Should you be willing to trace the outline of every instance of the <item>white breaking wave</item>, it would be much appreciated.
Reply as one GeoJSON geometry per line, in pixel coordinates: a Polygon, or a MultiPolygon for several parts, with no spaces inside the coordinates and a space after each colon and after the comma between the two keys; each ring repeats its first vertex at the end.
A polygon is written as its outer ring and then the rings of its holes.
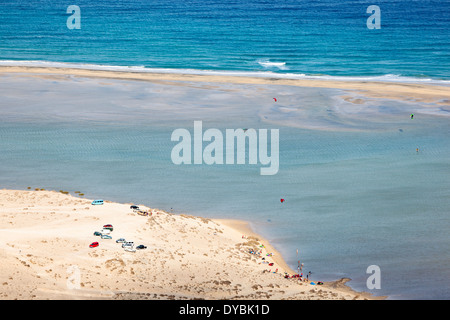
{"type": "Polygon", "coordinates": [[[288,68],[286,66],[286,62],[272,62],[268,60],[258,60],[257,63],[266,68],[276,68],[280,70],[288,70],[288,68]]]}
{"type": "MultiPolygon", "coordinates": [[[[67,68],[91,70],[98,70],[124,72],[149,73],[176,74],[203,75],[230,76],[255,77],[282,79],[310,79],[321,80],[344,81],[370,81],[391,82],[414,83],[425,83],[445,85],[450,85],[450,80],[444,80],[428,78],[418,78],[389,74],[378,76],[342,76],[320,75],[308,75],[301,73],[279,73],[271,71],[242,71],[220,70],[181,69],[159,68],[150,68],[143,66],[125,66],[73,63],[45,61],[32,61],[0,60],[0,66],[36,67],[59,68],[67,68]]],[[[278,62],[269,62],[272,64],[278,62]]]]}

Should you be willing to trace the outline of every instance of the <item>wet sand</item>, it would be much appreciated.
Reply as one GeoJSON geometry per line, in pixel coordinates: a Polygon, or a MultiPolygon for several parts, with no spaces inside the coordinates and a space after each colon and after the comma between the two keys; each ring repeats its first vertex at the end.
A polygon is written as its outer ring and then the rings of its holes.
{"type": "Polygon", "coordinates": [[[40,67],[8,66],[0,66],[0,73],[15,73],[38,74],[41,76],[52,75],[85,77],[150,81],[156,82],[160,81],[169,82],[196,82],[219,83],[248,84],[260,84],[283,85],[320,88],[330,88],[346,90],[350,92],[357,92],[367,97],[389,99],[395,99],[404,101],[441,104],[446,105],[450,105],[450,91],[448,86],[428,84],[373,81],[347,81],[312,79],[290,79],[240,76],[209,75],[170,73],[136,72],[113,71],[76,68],[40,67]]]}

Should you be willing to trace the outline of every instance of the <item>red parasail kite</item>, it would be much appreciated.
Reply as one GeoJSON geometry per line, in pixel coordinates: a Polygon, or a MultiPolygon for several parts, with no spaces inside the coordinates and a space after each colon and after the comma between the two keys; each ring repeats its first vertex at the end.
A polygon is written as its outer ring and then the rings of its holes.
{"type": "Polygon", "coordinates": [[[277,101],[277,99],[275,98],[273,98],[276,103],[277,101]]]}
{"type": "Polygon", "coordinates": [[[284,199],[280,199],[280,201],[282,204],[285,200],[284,199]]]}

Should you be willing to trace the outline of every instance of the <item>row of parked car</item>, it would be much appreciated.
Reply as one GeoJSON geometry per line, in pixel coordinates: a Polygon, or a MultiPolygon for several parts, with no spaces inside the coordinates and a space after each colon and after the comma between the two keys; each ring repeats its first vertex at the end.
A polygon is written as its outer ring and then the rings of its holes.
{"type": "MultiPolygon", "coordinates": [[[[96,231],[94,232],[94,236],[100,236],[102,240],[103,239],[112,239],[112,237],[108,234],[113,231],[113,227],[111,224],[107,224],[103,226],[102,232],[96,231]]],[[[92,248],[98,247],[99,246],[99,242],[92,242],[89,247],[92,248]]]]}
{"type": "Polygon", "coordinates": [[[134,252],[137,250],[147,249],[146,248],[148,247],[143,245],[138,245],[135,249],[134,246],[134,242],[130,241],[126,241],[124,238],[120,238],[116,240],[116,243],[122,243],[122,249],[123,247],[125,251],[134,252]]]}
{"type": "MultiPolygon", "coordinates": [[[[116,240],[116,243],[122,243],[122,247],[125,251],[132,252],[136,252],[136,248],[138,250],[146,249],[147,247],[143,245],[138,245],[135,249],[134,246],[134,242],[128,241],[127,242],[124,238],[120,238],[116,240]]],[[[102,240],[103,239],[112,239],[112,237],[108,234],[113,231],[113,226],[110,224],[108,224],[103,226],[102,232],[96,231],[94,232],[94,236],[100,236],[102,240]]],[[[94,248],[99,246],[99,242],[94,242],[90,244],[89,248],[94,248]]]]}
{"type": "Polygon", "coordinates": [[[134,210],[132,211],[138,214],[138,215],[145,216],[151,216],[152,214],[152,212],[146,211],[141,210],[139,207],[140,206],[132,205],[131,204],[130,209],[134,210]]]}

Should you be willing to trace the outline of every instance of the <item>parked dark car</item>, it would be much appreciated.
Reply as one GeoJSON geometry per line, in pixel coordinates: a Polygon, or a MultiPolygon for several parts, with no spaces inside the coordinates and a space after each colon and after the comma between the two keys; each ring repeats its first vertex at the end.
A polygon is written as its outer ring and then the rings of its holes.
{"type": "Polygon", "coordinates": [[[147,247],[143,245],[140,245],[135,248],[137,249],[146,249],[147,247]]]}

